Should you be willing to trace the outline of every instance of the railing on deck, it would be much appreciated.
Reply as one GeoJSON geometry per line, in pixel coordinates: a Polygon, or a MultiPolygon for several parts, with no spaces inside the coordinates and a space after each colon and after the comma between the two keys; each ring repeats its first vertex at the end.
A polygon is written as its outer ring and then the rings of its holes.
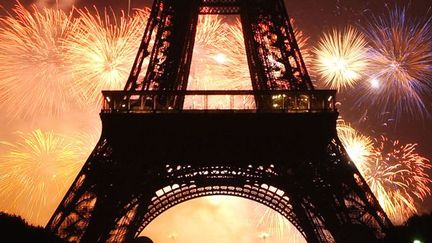
{"type": "Polygon", "coordinates": [[[242,90],[240,91],[103,91],[104,98],[102,112],[105,113],[133,113],[174,112],[225,112],[229,111],[236,112],[288,112],[295,113],[318,112],[336,112],[335,101],[336,90],[294,91],[246,91],[242,90]],[[183,109],[175,109],[166,104],[172,103],[172,101],[178,101],[184,99],[183,109]],[[256,108],[255,98],[266,104],[256,108]]]}

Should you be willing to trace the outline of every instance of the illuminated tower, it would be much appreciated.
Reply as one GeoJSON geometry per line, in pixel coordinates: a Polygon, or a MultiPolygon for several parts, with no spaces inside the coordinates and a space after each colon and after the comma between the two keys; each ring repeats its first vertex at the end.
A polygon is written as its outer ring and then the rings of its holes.
{"type": "Polygon", "coordinates": [[[257,201],[281,213],[301,232],[308,242],[325,242],[340,241],[347,232],[354,234],[359,227],[380,238],[391,224],[354,164],[348,157],[336,134],[337,111],[335,107],[335,90],[315,90],[309,77],[294,35],[283,0],[155,0],[142,42],[124,91],[104,91],[104,104],[101,114],[103,129],[99,142],[46,227],[65,240],[85,242],[126,242],[133,239],[157,216],[176,204],[198,197],[210,195],[232,195],[257,201]],[[253,91],[186,91],[199,14],[237,14],[241,18],[253,91]],[[230,109],[210,110],[208,102],[209,98],[221,95],[230,99],[230,109]],[[238,105],[244,96],[254,97],[254,109],[238,105]],[[189,97],[199,100],[199,106],[186,107],[184,100],[189,97]],[[147,73],[143,74],[141,69],[144,58],[150,58],[147,73]],[[150,51],[150,41],[155,43],[150,51]]]}

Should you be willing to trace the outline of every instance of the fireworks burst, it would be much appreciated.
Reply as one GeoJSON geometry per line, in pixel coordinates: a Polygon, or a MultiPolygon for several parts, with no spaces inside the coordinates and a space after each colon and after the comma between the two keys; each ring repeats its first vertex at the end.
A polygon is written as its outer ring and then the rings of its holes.
{"type": "Polygon", "coordinates": [[[224,44],[227,32],[222,17],[215,15],[211,15],[207,16],[200,16],[198,21],[197,28],[196,38],[188,86],[188,89],[193,90],[215,90],[220,89],[220,82],[224,72],[224,65],[227,60],[227,56],[221,48],[224,44]]]}
{"type": "Polygon", "coordinates": [[[198,48],[197,51],[202,51],[200,48],[208,46],[218,47],[225,44],[224,43],[226,35],[226,27],[222,17],[218,15],[200,15],[198,20],[197,27],[196,37],[195,38],[196,44],[195,48],[198,48]]]}
{"type": "MultiPolygon", "coordinates": [[[[197,32],[191,69],[191,74],[189,78],[188,89],[193,90],[251,90],[252,86],[249,75],[242,33],[241,25],[237,24],[231,26],[227,24],[225,19],[217,15],[210,15],[208,16],[200,16],[197,27],[197,32]]],[[[219,97],[210,97],[209,104],[212,108],[229,108],[231,103],[230,97],[225,96],[219,97]]],[[[236,108],[252,107],[254,104],[252,97],[236,97],[234,103],[236,108]]],[[[195,109],[203,107],[202,97],[187,97],[185,103],[185,107],[190,107],[195,109]]]]}
{"type": "Polygon", "coordinates": [[[237,89],[250,90],[252,89],[249,69],[247,59],[245,46],[244,41],[242,25],[239,19],[236,20],[235,24],[228,26],[227,40],[231,41],[223,47],[227,50],[230,58],[228,63],[229,69],[226,75],[231,81],[226,85],[229,86],[225,89],[237,89]],[[232,84],[236,84],[236,87],[232,87],[232,84]]]}
{"type": "Polygon", "coordinates": [[[302,57],[307,67],[310,67],[312,64],[313,57],[311,49],[309,45],[309,40],[310,40],[309,36],[305,35],[303,31],[297,27],[295,19],[291,18],[290,20],[292,25],[295,37],[300,50],[302,55],[302,57]]]}
{"type": "Polygon", "coordinates": [[[352,127],[348,124],[344,122],[339,122],[337,125],[337,130],[338,136],[347,152],[350,157],[356,165],[359,170],[363,172],[367,165],[373,150],[373,143],[372,139],[359,133],[352,127]]]}
{"type": "Polygon", "coordinates": [[[363,29],[371,46],[370,55],[371,63],[369,73],[370,78],[366,85],[368,91],[367,102],[371,101],[386,111],[397,111],[395,112],[407,111],[413,113],[417,111],[422,115],[426,111],[421,96],[427,89],[432,79],[432,17],[426,20],[409,18],[405,9],[396,9],[389,12],[388,17],[372,18],[371,22],[363,29]]]}
{"type": "Polygon", "coordinates": [[[375,140],[376,146],[371,155],[368,165],[364,167],[363,174],[368,184],[382,206],[392,221],[397,224],[401,224],[411,216],[417,213],[416,203],[423,201],[426,196],[431,195],[430,183],[432,182],[427,172],[432,166],[429,160],[421,156],[415,151],[417,144],[409,144],[403,145],[398,141],[393,141],[385,137],[382,137],[375,140]]]}
{"type": "Polygon", "coordinates": [[[81,167],[88,153],[88,149],[78,146],[84,143],[70,138],[68,139],[52,132],[44,132],[40,130],[36,130],[29,133],[18,132],[19,141],[15,143],[0,142],[5,150],[0,156],[0,197],[2,198],[1,205],[2,210],[21,215],[32,223],[40,225],[44,225],[47,221],[81,167]]]}
{"type": "MultiPolygon", "coordinates": [[[[58,9],[39,9],[35,7],[29,10],[18,4],[9,16],[0,18],[0,107],[13,117],[34,117],[39,114],[58,115],[67,110],[74,98],[73,90],[79,92],[79,96],[92,104],[99,103],[101,89],[122,89],[129,73],[148,17],[148,11],[137,11],[131,17],[123,15],[119,16],[106,12],[102,15],[85,10],[77,10],[78,19],[58,9]]],[[[430,70],[432,63],[431,19],[420,21],[407,18],[404,10],[390,12],[389,18],[375,19],[365,31],[372,48],[368,57],[365,38],[352,27],[341,32],[335,31],[324,36],[316,50],[318,71],[328,86],[339,89],[354,86],[370,63],[371,68],[368,97],[386,109],[395,105],[400,110],[425,110],[420,95],[432,77],[430,70]]],[[[95,138],[82,134],[65,137],[54,133],[36,130],[30,133],[19,133],[19,141],[15,143],[2,142],[0,158],[0,205],[3,210],[22,215],[33,223],[44,224],[56,206],[94,145],[95,138]]],[[[374,142],[343,123],[338,129],[338,133],[348,153],[363,175],[382,206],[394,222],[400,223],[418,211],[415,204],[431,194],[430,179],[426,171],[431,169],[430,161],[416,153],[416,144],[403,145],[383,137],[374,142]]],[[[227,25],[220,16],[201,16],[199,22],[189,89],[252,89],[249,74],[241,24],[227,25]]],[[[285,218],[265,207],[260,221],[262,225],[269,225],[271,233],[280,236],[295,229],[285,218]]],[[[296,37],[306,63],[308,63],[307,39],[302,32],[295,28],[296,37]]],[[[228,97],[217,97],[209,102],[216,107],[226,107],[230,102],[228,97]]],[[[234,103],[253,108],[253,96],[234,103]]]]}
{"type": "MultiPolygon", "coordinates": [[[[252,87],[246,53],[241,21],[238,19],[232,24],[228,24],[227,21],[220,16],[214,15],[209,16],[200,16],[198,26],[190,77],[188,89],[205,90],[251,90],[252,87]]],[[[232,108],[251,109],[255,107],[254,97],[246,96],[239,96],[230,101],[230,97],[211,97],[209,100],[210,108],[232,108]],[[229,107],[232,103],[234,107],[229,107]]],[[[309,52],[307,46],[308,38],[299,29],[293,28],[300,47],[305,55],[305,59],[308,63],[309,52]]],[[[196,108],[202,107],[201,97],[186,97],[185,108],[196,108]]]]}
{"type": "Polygon", "coordinates": [[[149,12],[148,10],[138,11],[131,17],[125,16],[124,12],[119,18],[112,13],[106,11],[102,17],[96,9],[95,14],[87,10],[78,10],[80,23],[79,28],[74,35],[70,35],[65,41],[65,45],[67,48],[65,58],[67,63],[70,68],[70,73],[75,76],[76,89],[81,97],[92,104],[99,104],[101,99],[101,90],[122,90],[128,77],[130,71],[139,45],[149,12]]]}
{"type": "Polygon", "coordinates": [[[361,75],[366,69],[368,65],[367,56],[367,42],[362,34],[352,27],[349,27],[342,31],[339,31],[335,29],[330,33],[324,35],[321,39],[318,46],[314,51],[316,56],[315,67],[317,72],[323,79],[324,84],[330,88],[341,89],[354,86],[358,82],[361,77],[361,75]]]}
{"type": "Polygon", "coordinates": [[[381,205],[392,221],[397,224],[401,224],[411,216],[417,213],[417,207],[416,203],[423,201],[425,197],[431,194],[430,183],[432,182],[427,172],[432,166],[429,160],[421,156],[415,151],[417,144],[411,144],[401,145],[399,141],[393,141],[385,137],[373,140],[368,137],[361,134],[347,124],[341,122],[337,127],[338,135],[349,155],[365,179],[381,205]]]}
{"type": "Polygon", "coordinates": [[[283,239],[286,237],[293,243],[301,243],[306,242],[304,238],[295,226],[290,222],[283,216],[269,207],[263,205],[259,205],[255,208],[255,212],[259,215],[258,220],[258,227],[262,229],[264,233],[268,234],[268,236],[274,236],[279,239],[283,239]]]}
{"type": "Polygon", "coordinates": [[[1,62],[0,69],[0,107],[13,118],[19,117],[32,118],[39,114],[43,115],[56,116],[67,110],[71,102],[70,89],[70,78],[66,73],[63,55],[64,51],[63,39],[73,34],[77,27],[77,23],[67,14],[61,10],[55,9],[48,9],[38,10],[34,5],[29,11],[18,2],[10,16],[0,18],[0,58],[1,62]]]}

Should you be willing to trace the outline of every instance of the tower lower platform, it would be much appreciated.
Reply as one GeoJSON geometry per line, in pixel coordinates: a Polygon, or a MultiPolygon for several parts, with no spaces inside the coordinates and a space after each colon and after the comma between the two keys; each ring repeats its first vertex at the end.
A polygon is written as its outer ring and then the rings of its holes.
{"type": "MultiPolygon", "coordinates": [[[[337,111],[333,109],[294,111],[289,105],[287,109],[259,110],[252,111],[240,110],[191,110],[175,111],[168,109],[143,110],[123,109],[105,109],[101,114],[103,129],[100,141],[49,223],[48,228],[67,241],[92,242],[126,242],[133,239],[156,217],[171,207],[194,198],[211,195],[231,195],[250,199],[266,205],[282,214],[301,232],[308,242],[336,242],[347,229],[364,229],[374,237],[380,237],[391,224],[354,164],[349,159],[337,137],[336,130],[337,111]]],[[[120,108],[124,105],[119,100],[120,108]]]]}

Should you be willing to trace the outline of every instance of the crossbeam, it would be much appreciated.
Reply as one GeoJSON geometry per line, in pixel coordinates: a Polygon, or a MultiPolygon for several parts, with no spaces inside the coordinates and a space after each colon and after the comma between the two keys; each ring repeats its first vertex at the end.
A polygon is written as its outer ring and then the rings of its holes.
{"type": "Polygon", "coordinates": [[[239,1],[237,0],[203,0],[203,1],[200,7],[200,14],[222,14],[227,15],[236,14],[236,15],[240,14],[240,10],[239,1]]]}

